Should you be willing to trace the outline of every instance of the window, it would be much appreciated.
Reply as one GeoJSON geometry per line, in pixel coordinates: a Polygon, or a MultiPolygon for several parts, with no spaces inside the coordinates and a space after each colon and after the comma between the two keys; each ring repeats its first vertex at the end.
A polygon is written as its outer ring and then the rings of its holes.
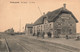
{"type": "Polygon", "coordinates": [[[57,34],[61,34],[61,29],[57,29],[57,34]]]}
{"type": "Polygon", "coordinates": [[[34,28],[34,34],[35,32],[35,26],[34,28]]]}
{"type": "Polygon", "coordinates": [[[47,24],[48,23],[47,18],[44,18],[44,24],[47,24]]]}
{"type": "Polygon", "coordinates": [[[42,30],[42,25],[41,27],[41,32],[42,30]]]}
{"type": "Polygon", "coordinates": [[[69,33],[72,34],[72,30],[70,28],[69,33]]]}
{"type": "Polygon", "coordinates": [[[65,19],[62,19],[62,22],[65,22],[65,19]]]}
{"type": "Polygon", "coordinates": [[[35,27],[34,28],[35,30],[35,27]]]}
{"type": "Polygon", "coordinates": [[[49,27],[51,28],[51,23],[49,27]]]}
{"type": "Polygon", "coordinates": [[[38,25],[37,28],[38,30],[38,25]]]}
{"type": "Polygon", "coordinates": [[[69,16],[65,17],[65,16],[60,18],[65,19],[70,19],[70,17],[69,16]]]}
{"type": "Polygon", "coordinates": [[[58,23],[58,25],[61,25],[61,23],[58,23]]]}
{"type": "Polygon", "coordinates": [[[72,24],[69,25],[72,26],[72,24]]]}
{"type": "Polygon", "coordinates": [[[70,17],[67,17],[67,19],[70,19],[70,17]]]}
{"type": "Polygon", "coordinates": [[[64,18],[66,17],[62,17],[60,18],[64,18]]]}
{"type": "Polygon", "coordinates": [[[58,27],[59,26],[63,25],[61,23],[57,23],[58,27]]]}

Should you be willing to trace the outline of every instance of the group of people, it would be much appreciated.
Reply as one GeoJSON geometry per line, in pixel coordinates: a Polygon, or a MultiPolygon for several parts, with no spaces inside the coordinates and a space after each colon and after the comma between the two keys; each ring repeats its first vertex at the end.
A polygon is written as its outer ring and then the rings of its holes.
{"type": "MultiPolygon", "coordinates": [[[[77,35],[76,40],[80,40],[80,36],[78,36],[77,35]]],[[[70,36],[66,35],[66,39],[69,39],[69,37],[70,36]]]]}
{"type": "MultiPolygon", "coordinates": [[[[45,38],[45,34],[47,33],[43,32],[41,33],[39,32],[38,31],[36,35],[34,32],[33,36],[37,35],[35,36],[39,37],[40,36],[44,39],[45,38]]],[[[51,38],[52,35],[49,31],[47,34],[48,38],[51,38]]]]}
{"type": "Polygon", "coordinates": [[[79,37],[78,35],[76,40],[80,40],[80,35],[79,37]]]}
{"type": "MultiPolygon", "coordinates": [[[[52,35],[51,32],[46,32],[48,33],[42,32],[43,33],[38,32],[36,33],[34,33],[33,36],[35,36],[40,37],[41,36],[44,40],[46,33],[49,39],[50,38],[51,38],[52,35]]],[[[75,37],[78,38],[75,40],[80,40],[80,36],[75,37]]],[[[67,34],[66,37],[66,39],[69,39],[70,38],[67,34]]],[[[56,39],[58,37],[59,38],[57,35],[56,39]]]]}

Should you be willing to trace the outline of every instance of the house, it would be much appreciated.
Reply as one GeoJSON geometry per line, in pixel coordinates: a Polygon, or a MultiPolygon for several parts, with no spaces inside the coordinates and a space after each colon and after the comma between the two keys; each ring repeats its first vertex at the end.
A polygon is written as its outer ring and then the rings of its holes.
{"type": "Polygon", "coordinates": [[[26,24],[25,27],[25,33],[28,34],[32,34],[33,24],[26,24]]]}
{"type": "MultiPolygon", "coordinates": [[[[60,35],[64,36],[69,35],[75,35],[76,33],[76,23],[78,23],[78,21],[71,11],[70,12],[67,8],[66,10],[66,4],[64,4],[63,7],[60,8],[51,12],[48,12],[46,15],[44,12],[44,16],[43,14],[39,19],[34,22],[33,29],[33,34],[34,32],[37,36],[38,31],[40,33],[43,33],[43,31],[46,35],[49,31],[51,33],[51,37],[59,37],[60,35]]],[[[40,34],[40,35],[41,35],[42,34],[40,34]]]]}

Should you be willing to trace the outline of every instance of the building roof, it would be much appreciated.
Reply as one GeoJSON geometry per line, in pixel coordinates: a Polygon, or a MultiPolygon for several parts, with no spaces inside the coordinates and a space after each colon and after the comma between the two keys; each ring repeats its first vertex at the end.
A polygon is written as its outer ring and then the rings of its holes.
{"type": "Polygon", "coordinates": [[[48,19],[47,17],[48,22],[53,22],[51,21],[55,22],[56,20],[57,18],[58,20],[58,16],[63,13],[67,13],[72,15],[72,16],[75,20],[77,23],[78,21],[72,13],[72,12],[63,7],[60,8],[51,12],[49,12],[46,14],[41,16],[38,20],[34,22],[34,26],[35,25],[43,24],[44,19],[47,15],[48,19]]]}
{"type": "Polygon", "coordinates": [[[34,27],[33,26],[33,24],[26,24],[25,27],[30,28],[34,27]]]}

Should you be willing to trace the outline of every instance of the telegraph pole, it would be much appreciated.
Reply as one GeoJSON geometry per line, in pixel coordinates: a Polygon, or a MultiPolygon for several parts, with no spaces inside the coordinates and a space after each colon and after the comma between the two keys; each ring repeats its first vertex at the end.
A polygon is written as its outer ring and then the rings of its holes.
{"type": "Polygon", "coordinates": [[[37,5],[37,7],[41,15],[42,15],[41,9],[40,8],[36,2],[30,2],[32,3],[36,5],[37,5]]]}
{"type": "Polygon", "coordinates": [[[35,5],[37,5],[39,11],[42,16],[42,12],[40,8],[36,2],[35,5]]]}
{"type": "Polygon", "coordinates": [[[39,6],[38,7],[38,8],[40,12],[41,16],[42,14],[42,13],[39,6]]]}
{"type": "Polygon", "coordinates": [[[19,28],[19,32],[21,32],[21,16],[20,18],[20,23],[19,28]]]}

